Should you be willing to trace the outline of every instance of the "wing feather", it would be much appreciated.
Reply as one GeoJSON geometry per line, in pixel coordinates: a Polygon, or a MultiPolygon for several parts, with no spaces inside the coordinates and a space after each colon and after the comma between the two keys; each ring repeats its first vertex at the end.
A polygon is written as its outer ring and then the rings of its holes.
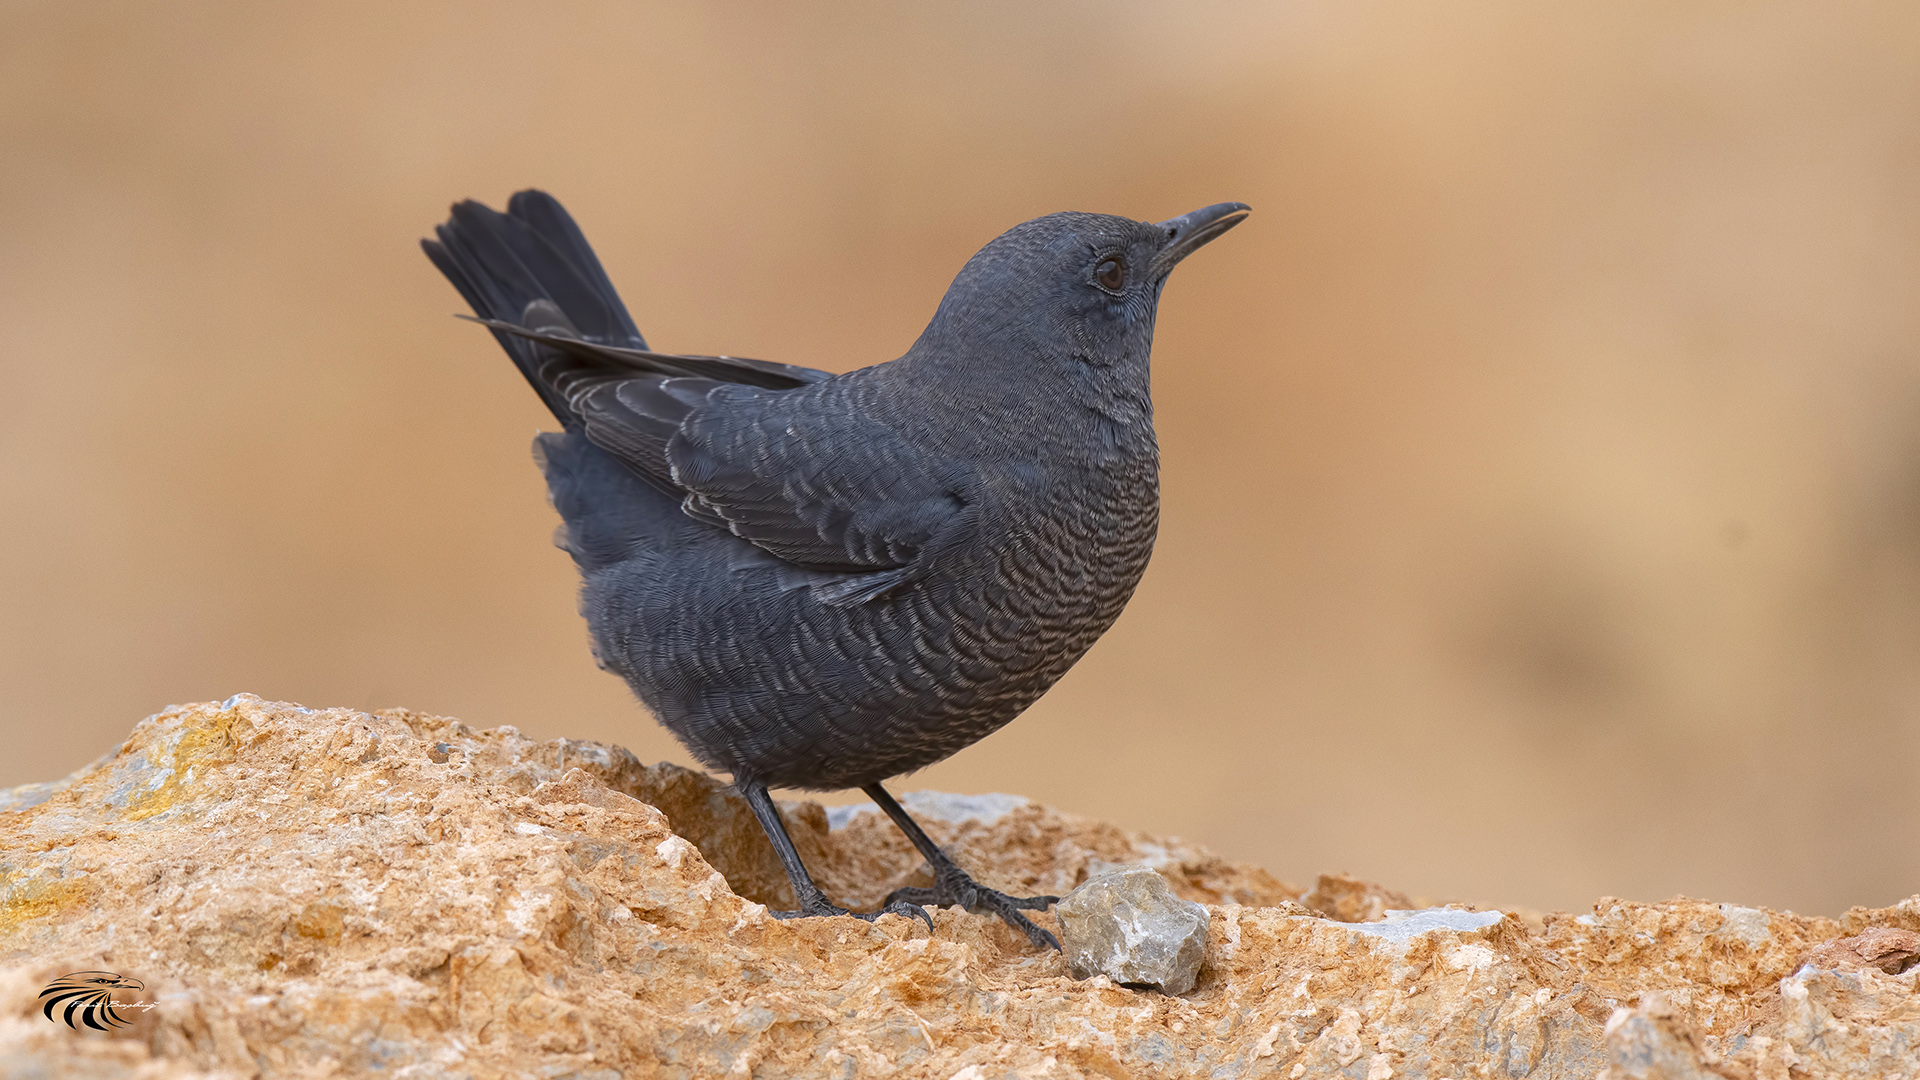
{"type": "Polygon", "coordinates": [[[666,449],[676,483],[687,490],[687,512],[702,520],[723,522],[729,530],[785,560],[804,567],[857,573],[909,569],[959,519],[966,504],[967,477],[963,469],[916,452],[898,432],[874,419],[858,383],[834,383],[791,394],[771,394],[732,387],[718,389],[703,408],[690,413],[666,449]]]}
{"type": "MultiPolygon", "coordinates": [[[[586,340],[556,311],[530,305],[523,317],[535,326],[479,319],[495,331],[544,345],[539,375],[581,420],[587,437],[661,489],[680,495],[687,516],[736,535],[791,566],[822,573],[808,582],[826,603],[857,604],[878,598],[918,577],[928,558],[966,526],[970,473],[913,448],[902,434],[875,418],[872,380],[861,372],[839,378],[816,370],[733,357],[668,354],[586,340]]],[[[620,313],[606,312],[605,322],[617,328],[620,313]]]]}

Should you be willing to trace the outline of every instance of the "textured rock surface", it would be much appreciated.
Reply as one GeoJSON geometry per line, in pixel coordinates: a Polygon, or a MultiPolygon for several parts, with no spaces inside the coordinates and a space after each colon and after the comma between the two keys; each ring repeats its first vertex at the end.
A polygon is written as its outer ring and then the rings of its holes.
{"type": "Polygon", "coordinates": [[[1071,974],[1082,979],[1100,975],[1123,985],[1152,987],[1177,996],[1192,990],[1204,959],[1210,916],[1205,906],[1178,898],[1161,875],[1146,867],[1132,867],[1099,875],[1076,888],[1055,907],[1063,950],[1071,974]]]}
{"type": "MultiPolygon", "coordinates": [[[[1071,978],[1061,955],[1037,952],[994,919],[937,911],[933,933],[910,919],[775,921],[741,890],[777,901],[781,886],[739,803],[706,777],[638,763],[616,748],[528,739],[404,712],[315,711],[244,698],[169,710],[141,723],[121,750],[68,780],[14,793],[0,814],[0,1075],[64,1077],[332,1076],[487,1077],[895,1076],[966,1080],[1000,1077],[1593,1077],[1912,1077],[1920,1074],[1919,901],[1827,919],[1696,901],[1602,901],[1589,913],[1526,919],[1461,907],[1395,913],[1380,888],[1337,878],[1304,897],[1253,867],[1008,798],[927,823],[988,884],[1015,892],[1060,892],[1117,865],[1155,865],[1181,896],[1210,906],[1207,958],[1193,991],[1180,997],[1071,978]],[[117,971],[145,982],[147,1008],[119,1032],[81,1035],[42,1019],[34,995],[53,976],[85,968],[117,971]],[[1375,919],[1348,923],[1318,914],[1305,901],[1375,919]]],[[[797,838],[835,894],[868,902],[925,872],[879,815],[801,806],[786,808],[797,838]]]]}

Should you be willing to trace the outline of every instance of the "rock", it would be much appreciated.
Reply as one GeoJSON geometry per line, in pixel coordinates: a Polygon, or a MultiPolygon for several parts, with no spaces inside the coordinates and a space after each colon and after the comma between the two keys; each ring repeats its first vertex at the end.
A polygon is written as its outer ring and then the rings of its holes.
{"type": "MultiPolygon", "coordinates": [[[[1298,899],[1301,890],[1278,881],[1261,868],[1232,862],[1175,838],[1154,837],[1034,804],[1015,795],[958,796],[936,792],[907,792],[899,797],[931,836],[984,884],[1017,895],[1065,895],[1089,878],[1122,866],[1148,866],[1160,871],[1180,897],[1206,904],[1280,905],[1298,899]]],[[[870,908],[896,887],[932,885],[922,857],[884,815],[856,805],[830,817],[831,831],[821,838],[819,863],[806,847],[800,849],[823,888],[849,905],[870,908]]]]}
{"type": "MultiPolygon", "coordinates": [[[[420,1077],[1034,1077],[1595,1077],[1911,1077],[1920,1016],[1909,934],[1920,933],[1920,897],[1835,920],[1681,898],[1656,904],[1604,899],[1589,912],[1526,920],[1460,906],[1405,912],[1389,890],[1346,877],[1314,891],[1338,915],[1367,914],[1369,922],[1322,918],[1270,875],[1196,848],[1010,799],[926,822],[929,832],[993,886],[1061,894],[1120,865],[1154,865],[1176,896],[1207,905],[1206,963],[1186,995],[1137,992],[1106,979],[1074,980],[1062,955],[1038,951],[998,921],[949,909],[932,912],[934,931],[908,918],[776,920],[739,890],[771,896],[764,853],[723,784],[683,770],[641,765],[619,748],[528,738],[402,711],[313,710],[246,697],[168,710],[142,722],[114,754],[64,780],[0,795],[0,1069],[1,1076],[167,1080],[381,1074],[420,1077]],[[131,1026],[83,1035],[45,1020],[35,998],[52,978],[83,969],[114,971],[145,983],[131,1026]]],[[[879,814],[850,813],[839,829],[812,803],[782,808],[836,896],[873,900],[925,874],[918,856],[879,814]]]]}
{"type": "Polygon", "coordinates": [[[1725,1080],[1723,1074],[1708,1069],[1702,1062],[1702,1052],[1697,1035],[1677,1015],[1665,995],[1649,994],[1638,1009],[1617,1009],[1606,1024],[1605,1041],[1610,1063],[1598,1080],[1725,1080]]]}
{"type": "Polygon", "coordinates": [[[1432,931],[1445,930],[1470,932],[1487,929],[1501,922],[1506,916],[1499,912],[1480,912],[1467,909],[1433,908],[1417,910],[1387,910],[1378,921],[1352,924],[1350,930],[1405,946],[1432,931]]]}
{"type": "MultiPolygon", "coordinates": [[[[674,833],[693,843],[707,863],[722,874],[734,894],[779,910],[790,910],[797,906],[787,877],[750,808],[732,786],[707,775],[667,763],[644,766],[623,748],[571,740],[558,740],[548,745],[555,760],[549,781],[571,767],[581,768],[609,787],[662,811],[674,833]]],[[[818,804],[782,802],[778,806],[796,847],[810,866],[825,858],[824,843],[828,829],[825,813],[818,804]]]]}
{"type": "Polygon", "coordinates": [[[1300,903],[1311,911],[1337,921],[1355,923],[1379,920],[1390,910],[1409,910],[1421,906],[1404,894],[1345,874],[1322,874],[1313,891],[1300,898],[1300,903]]]}
{"type": "Polygon", "coordinates": [[[1163,877],[1152,869],[1140,867],[1103,874],[1076,888],[1057,905],[1055,913],[1061,927],[1060,938],[1070,972],[1079,980],[1102,974],[1115,983],[1156,988],[1177,996],[1192,990],[1204,959],[1210,916],[1205,906],[1178,898],[1163,877]]]}
{"type": "Polygon", "coordinates": [[[1811,951],[1805,963],[1809,966],[1836,970],[1859,969],[1869,967],[1889,975],[1902,974],[1920,963],[1920,932],[1884,927],[1875,927],[1852,936],[1825,943],[1811,951]]]}
{"type": "MultiPolygon", "coordinates": [[[[933,819],[957,824],[975,820],[990,827],[1007,814],[1030,803],[1022,796],[997,793],[972,795],[927,791],[906,792],[898,801],[918,820],[933,819]]],[[[845,828],[856,815],[867,813],[878,814],[880,809],[870,801],[830,808],[827,812],[830,828],[837,829],[845,828]]]]}

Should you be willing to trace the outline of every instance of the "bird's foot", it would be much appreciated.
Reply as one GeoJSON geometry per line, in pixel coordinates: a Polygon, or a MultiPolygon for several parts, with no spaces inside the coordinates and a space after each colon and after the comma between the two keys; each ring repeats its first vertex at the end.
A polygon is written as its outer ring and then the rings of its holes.
{"type": "Polygon", "coordinates": [[[1044,910],[1060,900],[1055,896],[1015,897],[980,885],[952,862],[944,859],[932,866],[936,882],[932,888],[904,887],[894,890],[882,902],[887,911],[900,904],[948,906],[957,905],[977,914],[993,914],[1028,937],[1035,945],[1060,950],[1060,944],[1053,934],[1033,922],[1023,914],[1022,910],[1044,910]]]}
{"type": "Polygon", "coordinates": [[[822,895],[816,894],[803,900],[799,910],[787,911],[769,910],[770,915],[779,919],[790,919],[827,916],[848,915],[873,923],[882,915],[893,914],[920,919],[932,931],[933,923],[931,917],[923,908],[907,902],[896,902],[890,896],[877,911],[869,912],[856,912],[834,905],[822,895]]]}

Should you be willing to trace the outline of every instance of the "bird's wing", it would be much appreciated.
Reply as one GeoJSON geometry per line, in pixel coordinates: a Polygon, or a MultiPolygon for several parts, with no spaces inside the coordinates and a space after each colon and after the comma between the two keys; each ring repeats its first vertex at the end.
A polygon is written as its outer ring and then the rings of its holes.
{"type": "Polygon", "coordinates": [[[894,429],[872,418],[861,386],[838,383],[782,391],[701,377],[640,372],[615,374],[561,371],[553,382],[584,422],[586,436],[653,482],[681,495],[687,515],[737,535],[789,565],[834,576],[810,581],[815,595],[830,603],[856,604],[885,594],[920,576],[933,554],[964,533],[969,522],[970,471],[914,450],[894,429]]]}
{"type": "Polygon", "coordinates": [[[714,406],[691,413],[667,448],[676,481],[689,492],[687,512],[725,527],[786,560],[808,567],[854,571],[903,568],[911,564],[965,511],[969,486],[965,469],[917,450],[892,428],[872,418],[859,387],[834,384],[807,395],[770,394],[732,387],[717,389],[709,400],[714,406]]]}
{"type": "Polygon", "coordinates": [[[832,373],[805,367],[739,357],[664,353],[642,348],[623,347],[585,339],[569,326],[532,327],[496,319],[456,316],[486,326],[490,329],[550,346],[577,361],[605,368],[698,377],[775,389],[791,388],[828,379],[832,373]]]}

